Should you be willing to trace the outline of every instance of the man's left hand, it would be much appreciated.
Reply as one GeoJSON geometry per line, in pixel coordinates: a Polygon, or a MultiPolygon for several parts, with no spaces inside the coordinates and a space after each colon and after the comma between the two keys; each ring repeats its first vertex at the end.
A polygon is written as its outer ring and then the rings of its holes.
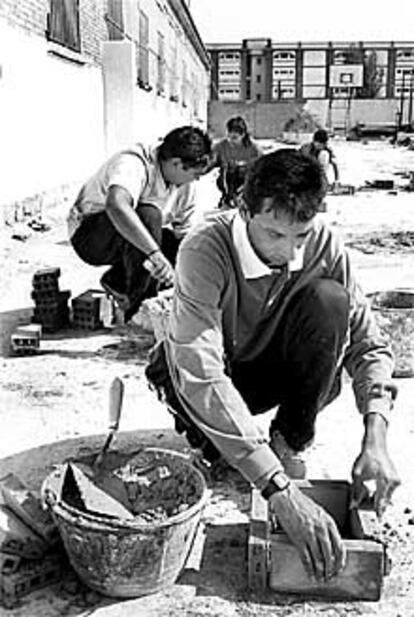
{"type": "Polygon", "coordinates": [[[380,518],[391,501],[392,495],[401,482],[395,467],[386,449],[385,443],[364,443],[360,454],[357,458],[352,468],[353,488],[352,501],[354,506],[358,507],[367,495],[367,490],[364,483],[368,481],[375,481],[374,505],[377,516],[380,518]]]}

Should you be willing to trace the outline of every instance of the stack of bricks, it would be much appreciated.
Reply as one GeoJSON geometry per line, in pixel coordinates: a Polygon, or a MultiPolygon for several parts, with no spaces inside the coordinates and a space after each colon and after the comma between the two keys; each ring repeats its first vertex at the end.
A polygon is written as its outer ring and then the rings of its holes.
{"type": "Polygon", "coordinates": [[[58,279],[60,275],[60,268],[48,268],[36,271],[33,277],[33,290],[31,295],[35,303],[35,307],[33,319],[34,323],[40,323],[45,332],[54,332],[69,325],[69,313],[68,300],[70,296],[70,291],[60,291],[58,279]]]}
{"type": "Polygon", "coordinates": [[[72,323],[74,327],[85,330],[95,330],[103,328],[104,325],[101,319],[101,303],[103,299],[103,294],[93,290],[89,290],[72,299],[72,323]]]}

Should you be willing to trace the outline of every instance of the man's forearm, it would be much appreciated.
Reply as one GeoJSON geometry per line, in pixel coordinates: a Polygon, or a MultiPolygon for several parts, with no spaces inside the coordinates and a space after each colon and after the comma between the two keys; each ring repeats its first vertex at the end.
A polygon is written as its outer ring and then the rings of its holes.
{"type": "Polygon", "coordinates": [[[373,412],[374,413],[369,413],[364,416],[365,431],[363,439],[363,447],[385,447],[388,424],[386,420],[382,414],[373,412]]]}
{"type": "Polygon", "coordinates": [[[106,209],[107,215],[118,232],[129,242],[139,250],[147,255],[154,251],[160,249],[155,240],[133,209],[131,204],[123,197],[119,198],[108,199],[106,209]]]}

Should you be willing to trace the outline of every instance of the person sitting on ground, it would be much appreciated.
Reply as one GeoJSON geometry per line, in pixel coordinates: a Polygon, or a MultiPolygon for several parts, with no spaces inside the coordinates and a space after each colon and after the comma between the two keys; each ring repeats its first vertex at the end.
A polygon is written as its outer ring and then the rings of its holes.
{"type": "Polygon", "coordinates": [[[209,170],[215,167],[219,167],[219,175],[217,181],[217,185],[222,195],[219,204],[219,208],[230,208],[236,205],[235,198],[237,194],[244,182],[247,170],[249,165],[262,154],[260,149],[251,138],[245,121],[242,117],[238,116],[229,119],[226,124],[226,137],[213,146],[213,154],[212,161],[209,166],[209,170]]]}
{"type": "Polygon", "coordinates": [[[334,175],[333,190],[339,184],[339,170],[336,158],[332,148],[328,145],[329,139],[327,131],[323,129],[317,129],[314,134],[312,141],[301,146],[300,151],[304,154],[313,158],[318,161],[324,173],[324,176],[327,187],[332,183],[329,182],[330,174],[331,167],[334,175]]]}
{"type": "Polygon", "coordinates": [[[269,507],[297,548],[308,574],[327,580],[342,571],[346,551],[334,521],[327,512],[300,491],[290,479],[306,476],[306,461],[303,454],[314,438],[317,414],[340,393],[342,368],[349,373],[364,427],[361,450],[352,467],[354,504],[360,504],[366,481],[373,480],[376,485],[375,509],[380,516],[400,481],[387,449],[386,435],[396,390],[392,381],[393,355],[379,332],[370,307],[355,278],[348,253],[328,225],[316,216],[325,192],[320,165],[295,149],[284,148],[259,158],[252,167],[243,190],[240,209],[223,212],[194,228],[186,237],[179,250],[169,323],[165,338],[153,348],[145,373],[150,385],[175,415],[176,429],[186,435],[191,445],[202,449],[205,458],[215,462],[221,456],[269,499],[269,507]],[[253,417],[278,406],[267,440],[253,417]]]}
{"type": "Polygon", "coordinates": [[[193,181],[198,179],[210,161],[211,151],[211,141],[206,133],[195,127],[183,126],[168,133],[158,147],[150,148],[137,144],[112,156],[82,188],[69,214],[68,223],[70,237],[73,248],[81,259],[91,265],[111,265],[101,279],[102,286],[117,302],[124,311],[125,321],[129,320],[137,311],[143,299],[156,295],[157,285],[170,286],[173,281],[173,268],[179,244],[190,228],[195,208],[195,193],[193,181]]]}

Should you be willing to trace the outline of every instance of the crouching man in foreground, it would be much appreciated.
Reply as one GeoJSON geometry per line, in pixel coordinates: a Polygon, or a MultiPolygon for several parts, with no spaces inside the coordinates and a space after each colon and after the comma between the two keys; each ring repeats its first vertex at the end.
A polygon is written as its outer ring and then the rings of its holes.
{"type": "MultiPolygon", "coordinates": [[[[393,366],[392,354],[380,336],[366,300],[354,278],[348,254],[325,223],[315,217],[324,195],[324,182],[319,164],[293,149],[283,149],[261,157],[253,165],[245,186],[241,210],[221,214],[190,232],[179,251],[171,317],[166,339],[153,350],[146,376],[176,416],[176,429],[185,433],[191,445],[201,447],[209,460],[221,455],[268,498],[270,508],[296,547],[309,575],[327,581],[344,567],[345,549],[335,523],[327,512],[299,491],[290,478],[304,477],[306,471],[301,454],[313,440],[317,413],[339,394],[341,372],[344,366],[352,378],[356,401],[364,428],[362,447],[352,469],[354,498],[360,500],[364,480],[376,481],[376,511],[381,515],[400,481],[386,446],[387,427],[396,390],[391,381],[393,366]],[[257,428],[253,416],[279,406],[267,440],[257,428]]],[[[333,437],[340,448],[340,434],[333,437]]]]}

